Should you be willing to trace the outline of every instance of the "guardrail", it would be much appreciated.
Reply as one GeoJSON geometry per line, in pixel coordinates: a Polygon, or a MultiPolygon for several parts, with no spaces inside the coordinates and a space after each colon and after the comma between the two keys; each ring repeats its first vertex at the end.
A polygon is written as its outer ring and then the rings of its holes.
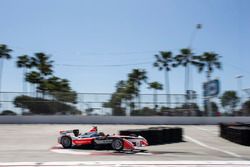
{"type": "Polygon", "coordinates": [[[68,115],[70,116],[65,115],[61,116],[57,115],[52,116],[46,115],[48,116],[44,116],[38,115],[40,116],[0,116],[0,124],[133,124],[156,125],[192,125],[196,124],[205,125],[215,125],[221,123],[230,123],[235,122],[250,123],[250,117],[177,117],[157,116],[152,116],[148,117],[144,116],[130,116],[132,117],[126,116],[78,116],[68,115]]]}

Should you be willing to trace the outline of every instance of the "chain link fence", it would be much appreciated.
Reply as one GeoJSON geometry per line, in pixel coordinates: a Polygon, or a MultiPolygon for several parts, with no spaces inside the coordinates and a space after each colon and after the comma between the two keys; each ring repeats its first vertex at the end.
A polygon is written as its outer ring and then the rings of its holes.
{"type": "Polygon", "coordinates": [[[135,96],[131,96],[119,94],[101,93],[78,93],[74,95],[66,93],[56,92],[58,93],[49,94],[38,92],[0,92],[0,106],[1,104],[0,112],[3,115],[19,114],[26,115],[65,115],[73,115],[77,114],[86,115],[154,115],[181,116],[199,116],[203,115],[203,109],[202,104],[198,95],[195,96],[195,98],[187,99],[185,94],[173,94],[169,95],[163,94],[142,94],[135,96]]]}

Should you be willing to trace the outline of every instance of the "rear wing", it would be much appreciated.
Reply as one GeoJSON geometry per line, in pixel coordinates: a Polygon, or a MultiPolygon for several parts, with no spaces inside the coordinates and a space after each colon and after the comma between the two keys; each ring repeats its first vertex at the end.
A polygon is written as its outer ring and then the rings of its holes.
{"type": "MultiPolygon", "coordinates": [[[[64,133],[64,135],[69,133],[73,133],[76,137],[79,136],[79,129],[75,129],[71,130],[63,130],[59,132],[62,136],[64,133]]],[[[87,132],[97,132],[97,126],[93,126],[92,129],[91,129],[87,132]]]]}
{"type": "Polygon", "coordinates": [[[76,129],[72,130],[65,130],[58,132],[62,135],[65,134],[72,133],[76,136],[80,135],[79,134],[79,129],[76,129]]]}
{"type": "Polygon", "coordinates": [[[87,132],[97,132],[97,126],[93,126],[92,129],[91,129],[87,132]]]}

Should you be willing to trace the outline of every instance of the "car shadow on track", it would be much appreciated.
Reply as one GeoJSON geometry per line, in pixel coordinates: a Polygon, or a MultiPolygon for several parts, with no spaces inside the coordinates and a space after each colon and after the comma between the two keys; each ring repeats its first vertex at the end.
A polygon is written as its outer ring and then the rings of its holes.
{"type": "Polygon", "coordinates": [[[168,155],[173,154],[177,155],[180,154],[180,155],[184,154],[195,155],[200,155],[197,153],[181,151],[171,151],[159,150],[159,151],[148,149],[150,150],[144,149],[140,149],[132,151],[117,151],[110,149],[98,149],[98,150],[93,148],[84,146],[85,147],[74,147],[69,149],[65,149],[61,146],[57,145],[59,146],[52,147],[51,150],[57,150],[60,152],[61,149],[63,152],[62,153],[76,154],[93,155],[100,155],[104,156],[117,155],[117,156],[128,155],[148,156],[153,155],[168,155]],[[67,151],[65,153],[63,150],[67,151]]]}

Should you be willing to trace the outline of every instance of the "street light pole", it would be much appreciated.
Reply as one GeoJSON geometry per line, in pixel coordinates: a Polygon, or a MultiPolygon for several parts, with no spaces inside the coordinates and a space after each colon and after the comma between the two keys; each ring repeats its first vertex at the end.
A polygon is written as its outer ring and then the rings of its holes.
{"type": "MultiPolygon", "coordinates": [[[[190,83],[191,69],[190,69],[191,67],[189,63],[188,62],[185,68],[185,92],[186,96],[185,98],[185,102],[188,106],[189,110],[189,113],[191,109],[189,105],[190,101],[189,102],[188,96],[190,96],[189,92],[191,92],[190,90],[194,91],[192,90],[194,89],[189,87],[192,87],[190,83]]],[[[195,28],[190,37],[190,41],[188,46],[188,50],[189,49],[192,51],[192,46],[196,36],[197,36],[197,32],[201,29],[202,29],[202,24],[197,24],[195,28]]],[[[192,57],[192,52],[190,55],[188,55],[188,59],[190,60],[191,55],[192,57]]]]}
{"type": "Polygon", "coordinates": [[[241,106],[242,98],[242,81],[243,75],[239,75],[235,77],[237,81],[238,92],[239,96],[239,106],[241,106]]]}
{"type": "MultiPolygon", "coordinates": [[[[202,29],[202,24],[197,24],[195,28],[190,37],[190,41],[188,47],[188,49],[192,50],[192,46],[196,36],[197,36],[198,31],[201,29],[202,29]]],[[[186,94],[189,89],[190,91],[190,71],[191,73],[189,62],[186,67],[185,72],[186,73],[185,76],[186,77],[185,80],[185,92],[186,94]]],[[[192,52],[189,56],[188,54],[188,59],[190,59],[192,52]]]]}

